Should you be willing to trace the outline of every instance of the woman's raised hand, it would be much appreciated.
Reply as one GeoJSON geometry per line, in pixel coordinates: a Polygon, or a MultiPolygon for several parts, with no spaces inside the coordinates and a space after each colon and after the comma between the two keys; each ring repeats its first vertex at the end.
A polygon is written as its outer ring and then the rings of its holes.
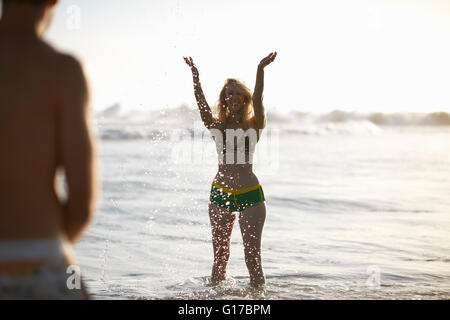
{"type": "Polygon", "coordinates": [[[193,61],[192,57],[183,57],[183,58],[188,66],[191,68],[192,73],[195,78],[198,78],[199,74],[198,70],[193,61]]]}
{"type": "Polygon", "coordinates": [[[277,55],[277,52],[273,52],[268,55],[268,56],[261,60],[258,67],[263,69],[268,65],[272,63],[275,59],[277,55]]]}

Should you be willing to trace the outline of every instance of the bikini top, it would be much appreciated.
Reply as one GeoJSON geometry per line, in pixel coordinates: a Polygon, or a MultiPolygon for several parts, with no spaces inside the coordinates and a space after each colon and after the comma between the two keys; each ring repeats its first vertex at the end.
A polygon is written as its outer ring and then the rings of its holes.
{"type": "MultiPolygon", "coordinates": [[[[229,135],[228,139],[232,139],[235,141],[230,141],[234,147],[233,154],[233,158],[235,162],[231,163],[232,164],[238,161],[239,152],[244,152],[245,158],[245,164],[253,163],[253,156],[258,139],[257,132],[252,130],[244,131],[238,130],[236,131],[231,131],[228,135],[229,135]]],[[[219,162],[222,155],[223,157],[223,163],[225,163],[227,153],[227,133],[224,131],[222,131],[222,141],[220,141],[214,137],[216,144],[216,148],[219,158],[219,162]]]]}

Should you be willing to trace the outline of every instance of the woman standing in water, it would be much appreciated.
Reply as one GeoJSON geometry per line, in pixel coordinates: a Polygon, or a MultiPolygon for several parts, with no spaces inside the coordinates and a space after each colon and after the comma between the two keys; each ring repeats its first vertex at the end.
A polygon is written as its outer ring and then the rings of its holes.
{"type": "Polygon", "coordinates": [[[210,130],[217,145],[219,154],[219,165],[218,172],[213,181],[210,194],[209,213],[211,224],[214,255],[214,260],[211,280],[214,285],[226,279],[226,267],[230,253],[230,240],[235,218],[234,212],[240,212],[239,221],[245,252],[245,260],[250,276],[250,284],[255,287],[263,285],[265,280],[261,262],[261,238],[266,215],[266,210],[264,194],[261,186],[252,169],[252,157],[255,145],[259,140],[261,131],[266,127],[266,118],[263,104],[264,68],[275,60],[277,52],[270,54],[259,63],[257,73],[255,89],[253,94],[241,81],[234,79],[227,79],[221,92],[214,117],[204,96],[199,79],[199,73],[191,57],[184,59],[191,69],[193,75],[195,96],[204,125],[210,130]],[[236,136],[237,146],[233,144],[236,136]],[[249,138],[248,144],[245,137],[249,138]]]}

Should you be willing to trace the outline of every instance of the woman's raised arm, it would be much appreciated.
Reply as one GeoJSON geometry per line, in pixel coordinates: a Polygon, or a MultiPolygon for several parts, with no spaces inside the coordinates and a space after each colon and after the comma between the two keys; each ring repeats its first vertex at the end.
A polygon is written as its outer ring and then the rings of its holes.
{"type": "Polygon", "coordinates": [[[200,111],[201,118],[205,126],[209,129],[213,127],[215,123],[212,114],[211,110],[205,98],[199,79],[199,74],[198,70],[193,61],[192,57],[183,57],[186,63],[191,69],[193,77],[195,98],[197,102],[198,107],[200,111]]]}
{"type": "Polygon", "coordinates": [[[277,52],[271,53],[259,63],[257,71],[257,75],[254,93],[253,94],[253,104],[255,116],[254,121],[255,126],[257,129],[261,129],[265,128],[266,124],[266,119],[265,112],[263,104],[264,76],[264,68],[268,65],[274,61],[277,55],[277,52]]]}

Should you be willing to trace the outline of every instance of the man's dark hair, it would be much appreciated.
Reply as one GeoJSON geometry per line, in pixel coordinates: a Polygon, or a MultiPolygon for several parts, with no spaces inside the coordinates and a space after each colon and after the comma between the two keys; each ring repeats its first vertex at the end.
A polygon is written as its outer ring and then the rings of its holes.
{"type": "Polygon", "coordinates": [[[40,5],[44,4],[50,0],[3,0],[3,2],[4,6],[6,4],[16,3],[17,4],[31,4],[40,5]]]}

